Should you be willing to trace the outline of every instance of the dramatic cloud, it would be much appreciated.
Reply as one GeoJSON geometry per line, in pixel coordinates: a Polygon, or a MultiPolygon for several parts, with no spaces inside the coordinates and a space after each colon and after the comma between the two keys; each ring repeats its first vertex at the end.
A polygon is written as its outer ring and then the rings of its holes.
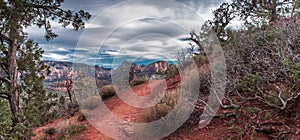
{"type": "MultiPolygon", "coordinates": [[[[138,63],[149,63],[158,60],[175,61],[175,54],[182,48],[186,47],[188,43],[186,39],[191,30],[199,30],[203,21],[211,18],[212,9],[216,8],[222,1],[216,0],[209,1],[205,0],[187,0],[165,1],[150,1],[146,0],[136,1],[106,0],[92,1],[66,0],[62,8],[77,10],[82,9],[92,14],[92,20],[88,22],[85,30],[76,32],[69,28],[64,29],[54,22],[53,29],[60,36],[52,41],[48,42],[43,38],[44,34],[42,29],[32,28],[27,29],[33,39],[39,42],[40,46],[46,51],[43,59],[52,60],[70,61],[81,62],[93,65],[94,64],[107,67],[111,67],[115,59],[119,59],[123,61],[135,61],[138,63]],[[199,14],[204,20],[199,19],[199,14]],[[74,51],[76,55],[74,57],[74,51]]],[[[119,64],[113,64],[116,66],[119,64]]]]}

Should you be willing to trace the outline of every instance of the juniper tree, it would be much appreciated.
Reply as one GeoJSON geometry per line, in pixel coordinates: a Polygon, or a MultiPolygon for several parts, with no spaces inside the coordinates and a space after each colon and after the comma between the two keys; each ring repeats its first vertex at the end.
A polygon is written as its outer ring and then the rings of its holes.
{"type": "MultiPolygon", "coordinates": [[[[57,22],[65,27],[72,25],[75,31],[84,28],[84,21],[89,19],[92,15],[82,10],[76,12],[69,10],[65,10],[60,7],[64,0],[44,0],[40,1],[34,0],[7,0],[0,2],[0,49],[1,47],[0,56],[1,56],[0,63],[1,67],[0,68],[0,97],[7,100],[9,104],[9,110],[11,111],[12,125],[12,129],[11,133],[16,134],[18,131],[18,126],[26,120],[23,112],[23,108],[21,108],[21,104],[23,104],[21,92],[28,91],[21,89],[20,84],[26,80],[21,78],[20,77],[22,67],[18,59],[22,57],[21,52],[29,46],[30,41],[27,36],[25,29],[31,26],[35,26],[45,29],[45,39],[50,40],[58,36],[51,29],[51,21],[57,22]]],[[[36,55],[36,59],[32,57],[28,59],[39,60],[41,56],[36,55]]],[[[27,67],[26,71],[30,73],[34,71],[29,69],[34,67],[27,67]]],[[[20,135],[17,139],[26,139],[25,136],[20,135]]],[[[35,72],[31,75],[37,75],[39,72],[35,72]]],[[[37,61],[32,65],[39,65],[37,61]]],[[[30,82],[25,85],[30,86],[30,82]]]]}
{"type": "Polygon", "coordinates": [[[299,0],[281,0],[283,1],[277,0],[234,0],[231,2],[224,2],[215,10],[213,12],[214,19],[209,21],[210,24],[215,32],[217,33],[218,37],[222,37],[226,36],[225,28],[235,19],[238,19],[246,22],[244,23],[250,27],[254,26],[255,27],[262,27],[263,25],[276,23],[281,17],[290,17],[294,15],[296,10],[299,9],[299,0]]]}

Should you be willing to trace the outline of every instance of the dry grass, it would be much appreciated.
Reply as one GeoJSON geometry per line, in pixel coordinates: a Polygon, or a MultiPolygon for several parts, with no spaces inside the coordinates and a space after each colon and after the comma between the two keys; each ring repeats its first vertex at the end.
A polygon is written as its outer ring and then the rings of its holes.
{"type": "Polygon", "coordinates": [[[163,117],[165,117],[175,106],[176,105],[180,95],[181,91],[180,89],[176,89],[172,91],[167,91],[164,96],[159,103],[158,103],[154,106],[147,109],[142,113],[142,116],[145,121],[150,122],[160,119],[163,117]]]}
{"type": "Polygon", "coordinates": [[[58,131],[57,138],[55,139],[61,140],[72,139],[72,137],[77,136],[75,135],[79,134],[85,130],[86,130],[86,127],[81,125],[75,125],[70,123],[72,122],[68,121],[67,121],[60,123],[58,127],[58,131]]]}
{"type": "Polygon", "coordinates": [[[101,106],[101,98],[98,96],[91,96],[89,97],[85,100],[84,100],[82,104],[83,108],[88,109],[93,109],[99,106],[100,104],[101,106]]]}

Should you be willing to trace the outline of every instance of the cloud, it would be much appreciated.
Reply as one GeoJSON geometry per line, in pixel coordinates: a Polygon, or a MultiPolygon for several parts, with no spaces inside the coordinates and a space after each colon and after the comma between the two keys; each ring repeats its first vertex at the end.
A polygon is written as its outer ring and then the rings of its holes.
{"type": "Polygon", "coordinates": [[[30,37],[38,41],[40,45],[46,52],[43,59],[80,62],[90,64],[97,64],[101,66],[110,66],[114,59],[131,60],[138,58],[138,63],[142,63],[143,60],[146,63],[160,59],[168,61],[173,61],[177,51],[187,46],[189,34],[190,30],[200,30],[203,20],[199,17],[203,17],[204,19],[211,18],[211,9],[219,4],[223,1],[215,0],[210,1],[204,0],[198,0],[154,1],[145,0],[135,1],[108,0],[90,1],[68,0],[62,5],[64,9],[78,10],[82,9],[92,14],[92,20],[87,22],[86,29],[75,32],[70,28],[62,29],[59,24],[55,23],[52,26],[55,32],[60,36],[53,41],[47,42],[44,38],[44,33],[42,29],[32,28],[27,29],[30,34],[30,37]]]}
{"type": "Polygon", "coordinates": [[[70,57],[66,55],[62,55],[55,53],[46,53],[45,55],[44,53],[44,58],[48,60],[63,61],[67,61],[71,58],[70,57]]]}

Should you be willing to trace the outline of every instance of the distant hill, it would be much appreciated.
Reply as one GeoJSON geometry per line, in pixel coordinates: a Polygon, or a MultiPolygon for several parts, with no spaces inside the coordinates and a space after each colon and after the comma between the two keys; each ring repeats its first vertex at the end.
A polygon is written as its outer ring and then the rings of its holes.
{"type": "Polygon", "coordinates": [[[45,85],[48,89],[53,90],[64,90],[60,83],[64,81],[66,77],[70,77],[70,73],[73,69],[72,66],[76,66],[76,71],[87,73],[91,75],[96,77],[97,81],[96,82],[98,86],[101,86],[111,84],[111,76],[112,74],[117,72],[118,71],[122,71],[126,72],[121,74],[124,74],[129,73],[128,69],[126,68],[133,66],[134,75],[139,78],[143,79],[146,77],[150,77],[156,73],[160,71],[164,71],[168,69],[170,67],[169,66],[168,62],[164,61],[159,61],[152,63],[148,65],[141,65],[141,66],[134,63],[126,62],[122,64],[115,70],[108,68],[101,67],[97,66],[93,66],[81,63],[64,62],[60,61],[50,61],[48,60],[43,62],[50,66],[51,73],[45,79],[45,85]]]}

